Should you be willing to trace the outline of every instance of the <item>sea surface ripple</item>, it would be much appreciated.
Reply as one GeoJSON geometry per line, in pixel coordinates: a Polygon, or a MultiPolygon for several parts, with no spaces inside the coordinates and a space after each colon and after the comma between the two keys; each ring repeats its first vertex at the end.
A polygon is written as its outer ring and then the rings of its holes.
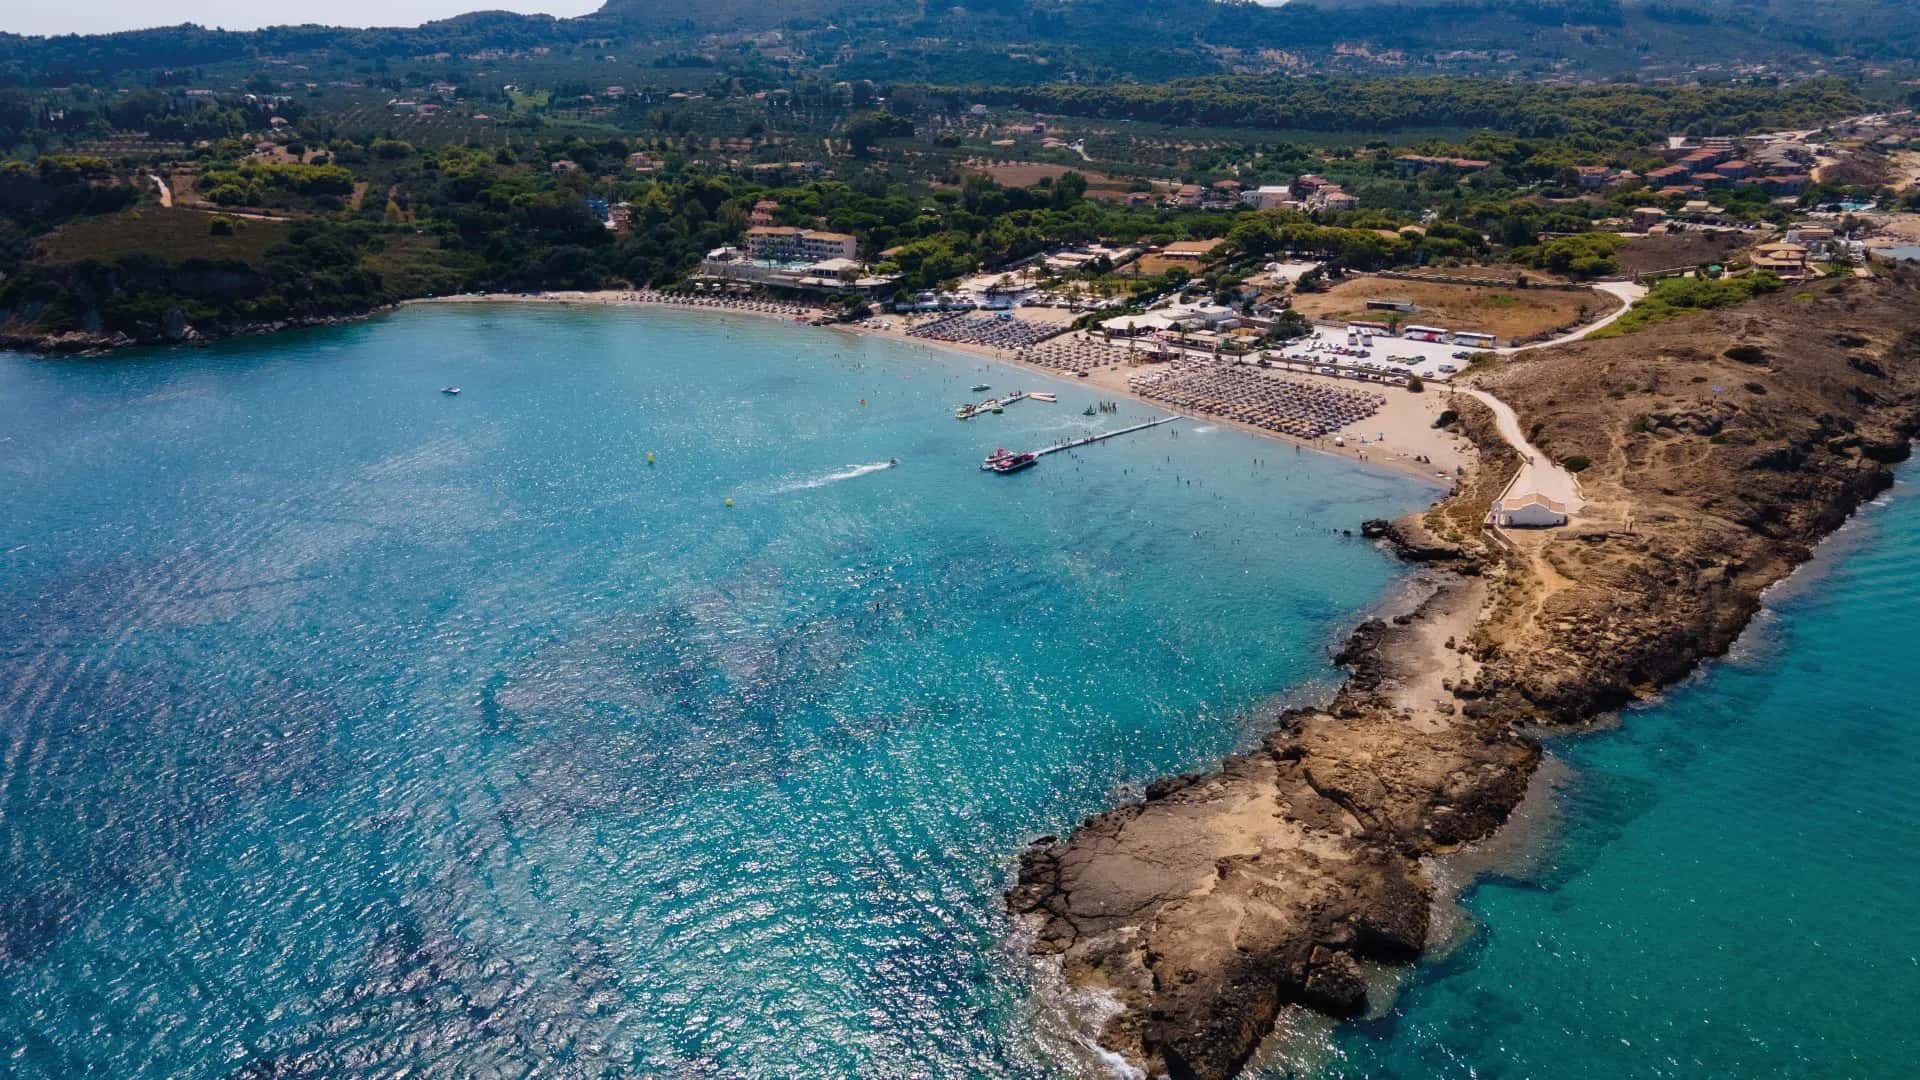
{"type": "Polygon", "coordinates": [[[1326,649],[1401,573],[1378,550],[1337,530],[1420,506],[1430,489],[1237,433],[1173,424],[995,478],[975,468],[986,451],[1146,417],[1142,405],[1087,419],[1083,386],[964,425],[949,418],[973,381],[1037,388],[1042,380],[976,359],[761,320],[647,310],[419,307],[356,326],[95,360],[0,359],[0,782],[0,1072],[20,1077],[313,1075],[1046,1076],[1095,1068],[1061,1031],[1000,907],[1018,849],[1168,772],[1205,766],[1253,737],[1273,692],[1326,686],[1326,649]]]}

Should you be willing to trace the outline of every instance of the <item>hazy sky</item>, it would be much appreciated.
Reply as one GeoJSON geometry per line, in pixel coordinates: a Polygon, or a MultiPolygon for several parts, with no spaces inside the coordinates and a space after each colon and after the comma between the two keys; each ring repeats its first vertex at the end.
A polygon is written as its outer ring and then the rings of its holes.
{"type": "Polygon", "coordinates": [[[278,0],[185,0],[181,3],[157,3],[135,0],[0,0],[0,31],[23,34],[100,33],[190,22],[229,29],[251,29],[266,25],[309,23],[346,26],[409,25],[477,10],[502,10],[570,16],[597,10],[604,0],[278,0]]]}

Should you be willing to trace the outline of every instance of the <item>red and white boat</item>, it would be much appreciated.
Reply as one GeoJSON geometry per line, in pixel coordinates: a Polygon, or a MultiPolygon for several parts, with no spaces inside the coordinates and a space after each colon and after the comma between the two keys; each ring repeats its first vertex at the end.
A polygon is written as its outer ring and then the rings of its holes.
{"type": "Polygon", "coordinates": [[[990,471],[999,474],[1008,474],[1020,471],[1030,467],[1037,463],[1037,455],[1031,452],[1022,452],[997,459],[988,467],[990,471]]]}

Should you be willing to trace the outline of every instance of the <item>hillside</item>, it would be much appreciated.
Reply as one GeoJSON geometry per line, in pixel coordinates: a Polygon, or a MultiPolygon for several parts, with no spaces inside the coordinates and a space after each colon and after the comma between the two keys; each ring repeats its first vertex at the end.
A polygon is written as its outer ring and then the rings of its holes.
{"type": "Polygon", "coordinates": [[[411,58],[476,55],[590,43],[659,55],[697,53],[724,67],[772,49],[778,60],[846,78],[953,83],[1115,82],[1234,72],[1427,72],[1617,77],[1745,77],[1756,64],[1781,77],[1797,77],[1818,66],[1920,60],[1920,23],[1901,0],[1479,0],[1298,0],[1277,8],[1239,0],[969,0],[949,5],[808,0],[778,5],[684,0],[609,0],[597,13],[572,20],[484,11],[410,28],[349,29],[307,25],[232,32],[185,25],[116,34],[33,38],[0,33],[0,84],[56,86],[79,82],[105,84],[138,73],[195,65],[254,64],[266,58],[411,58]],[[779,33],[753,42],[743,36],[779,33]]]}

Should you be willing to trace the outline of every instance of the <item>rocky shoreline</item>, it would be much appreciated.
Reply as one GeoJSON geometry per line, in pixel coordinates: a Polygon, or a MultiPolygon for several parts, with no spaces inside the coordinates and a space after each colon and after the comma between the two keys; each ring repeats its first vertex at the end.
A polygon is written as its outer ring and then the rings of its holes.
{"type": "Polygon", "coordinates": [[[1463,411],[1463,424],[1484,457],[1459,493],[1426,513],[1370,530],[1424,569],[1433,593],[1413,611],[1357,629],[1339,658],[1350,678],[1326,708],[1288,711],[1260,744],[1208,773],[1157,780],[1142,801],[1092,816],[1065,838],[1041,837],[1022,855],[1007,907],[1034,929],[1032,952],[1056,959],[1069,986],[1101,992],[1117,1005],[1091,1036],[1150,1075],[1224,1079],[1240,1072],[1287,1004],[1350,1017],[1369,1008],[1362,963],[1414,963],[1427,944],[1434,889],[1422,861],[1492,835],[1520,803],[1542,755],[1535,732],[1584,724],[1658,691],[1729,648],[1759,607],[1762,592],[1811,555],[1812,546],[1888,485],[1920,422],[1920,333],[1920,279],[1910,274],[1818,285],[1635,337],[1549,349],[1478,376],[1524,419],[1530,441],[1560,461],[1586,457],[1589,507],[1569,529],[1491,536],[1477,520],[1514,465],[1483,409],[1463,411]]]}
{"type": "Polygon", "coordinates": [[[397,305],[383,305],[358,312],[213,326],[202,328],[188,324],[183,319],[151,334],[135,335],[119,332],[112,333],[77,331],[54,333],[0,329],[0,348],[47,355],[100,356],[128,348],[189,344],[206,344],[239,337],[277,333],[284,331],[354,323],[394,309],[397,305]]]}

